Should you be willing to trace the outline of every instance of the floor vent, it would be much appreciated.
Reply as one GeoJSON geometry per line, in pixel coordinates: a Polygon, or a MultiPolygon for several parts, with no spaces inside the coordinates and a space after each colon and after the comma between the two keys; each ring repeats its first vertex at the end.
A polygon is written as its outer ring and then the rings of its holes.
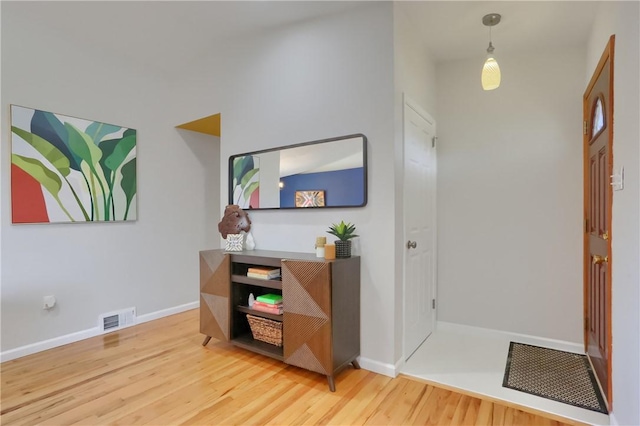
{"type": "Polygon", "coordinates": [[[133,325],[136,323],[136,311],[134,307],[122,310],[100,315],[99,322],[99,326],[102,332],[109,332],[133,325]]]}

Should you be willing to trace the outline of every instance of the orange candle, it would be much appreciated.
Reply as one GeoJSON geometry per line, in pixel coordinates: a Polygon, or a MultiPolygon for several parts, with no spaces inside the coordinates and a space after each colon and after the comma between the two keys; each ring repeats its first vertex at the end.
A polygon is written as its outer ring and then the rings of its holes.
{"type": "Polygon", "coordinates": [[[324,246],[325,252],[325,259],[330,260],[336,259],[335,244],[327,244],[324,246]]]}

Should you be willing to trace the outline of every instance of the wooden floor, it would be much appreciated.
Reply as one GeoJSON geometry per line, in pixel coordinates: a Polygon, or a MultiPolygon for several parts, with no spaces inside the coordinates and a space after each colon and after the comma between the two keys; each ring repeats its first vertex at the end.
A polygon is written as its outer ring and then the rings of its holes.
{"type": "Polygon", "coordinates": [[[402,425],[417,424],[450,425],[457,424],[474,425],[562,425],[556,421],[502,405],[431,386],[405,377],[391,378],[362,370],[347,369],[337,376],[335,393],[330,392],[323,376],[213,340],[205,347],[200,346],[204,337],[198,333],[198,311],[194,310],[0,364],[1,366],[1,394],[0,421],[1,425],[138,424],[169,425],[179,424],[242,425],[336,424],[402,425]]]}

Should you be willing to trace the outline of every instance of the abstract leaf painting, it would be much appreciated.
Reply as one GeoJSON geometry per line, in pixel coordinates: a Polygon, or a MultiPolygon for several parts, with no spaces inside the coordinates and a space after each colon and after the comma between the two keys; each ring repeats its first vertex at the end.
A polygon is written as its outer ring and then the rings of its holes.
{"type": "Polygon", "coordinates": [[[232,179],[234,204],[238,205],[242,208],[259,208],[259,192],[260,180],[259,157],[249,155],[235,158],[233,162],[232,179]]]}
{"type": "Polygon", "coordinates": [[[57,114],[50,112],[11,105],[11,130],[12,134],[11,179],[12,223],[98,222],[107,221],[131,221],[137,218],[136,130],[124,127],[57,114]]]}

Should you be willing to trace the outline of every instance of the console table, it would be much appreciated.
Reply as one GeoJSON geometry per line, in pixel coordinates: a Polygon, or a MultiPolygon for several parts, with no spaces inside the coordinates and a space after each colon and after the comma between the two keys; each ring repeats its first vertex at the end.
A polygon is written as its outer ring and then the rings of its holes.
{"type": "Polygon", "coordinates": [[[334,375],[351,363],[355,369],[360,368],[356,358],[360,355],[360,257],[330,260],[318,258],[313,254],[258,250],[231,253],[221,249],[200,251],[200,332],[206,335],[203,345],[207,344],[212,337],[238,346],[326,376],[331,391],[335,391],[334,375]],[[247,314],[282,323],[282,347],[254,339],[247,318],[247,314]],[[266,313],[249,308],[248,299],[251,292],[256,297],[268,293],[282,294],[284,311],[282,315],[266,313]],[[248,277],[247,270],[254,266],[281,267],[281,278],[265,280],[248,277]]]}

